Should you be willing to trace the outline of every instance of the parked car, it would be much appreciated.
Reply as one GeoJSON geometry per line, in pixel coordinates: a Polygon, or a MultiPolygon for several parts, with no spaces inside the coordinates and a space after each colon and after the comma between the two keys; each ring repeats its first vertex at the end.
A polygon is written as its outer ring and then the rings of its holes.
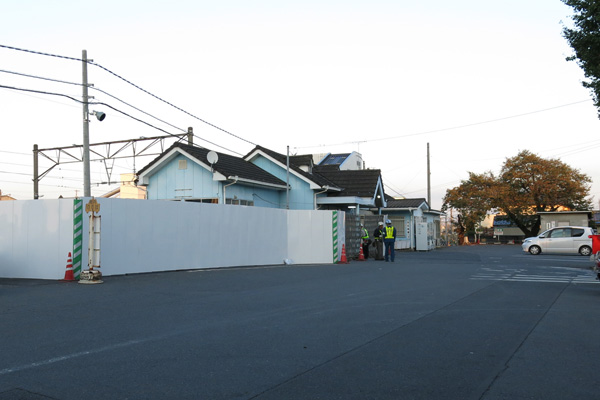
{"type": "Polygon", "coordinates": [[[591,236],[596,232],[590,227],[571,226],[553,228],[542,233],[536,237],[530,237],[525,239],[522,244],[523,251],[536,255],[543,252],[552,253],[580,254],[588,257],[592,252],[592,240],[591,236]]]}

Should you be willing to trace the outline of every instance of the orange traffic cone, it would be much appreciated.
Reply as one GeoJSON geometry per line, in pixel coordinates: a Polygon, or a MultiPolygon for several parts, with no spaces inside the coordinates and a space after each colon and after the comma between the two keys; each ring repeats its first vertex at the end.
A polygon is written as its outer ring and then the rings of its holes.
{"type": "Polygon", "coordinates": [[[68,255],[68,257],[66,269],[64,279],[66,281],[73,281],[75,280],[73,270],[73,268],[71,256],[71,252],[69,252],[68,255]]]}
{"type": "Polygon", "coordinates": [[[345,245],[344,243],[342,249],[341,260],[338,262],[341,264],[348,264],[348,262],[345,249],[345,245]]]}
{"type": "Polygon", "coordinates": [[[358,261],[366,261],[365,259],[362,244],[360,247],[358,261]]]}

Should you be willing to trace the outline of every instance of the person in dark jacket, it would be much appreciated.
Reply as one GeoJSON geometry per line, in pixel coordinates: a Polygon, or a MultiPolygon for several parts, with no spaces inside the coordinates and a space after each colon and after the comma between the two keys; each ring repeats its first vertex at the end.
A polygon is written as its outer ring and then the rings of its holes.
{"type": "Polygon", "coordinates": [[[383,222],[379,222],[378,226],[373,232],[375,251],[376,249],[375,260],[384,260],[383,253],[383,239],[385,235],[385,231],[383,222]]]}

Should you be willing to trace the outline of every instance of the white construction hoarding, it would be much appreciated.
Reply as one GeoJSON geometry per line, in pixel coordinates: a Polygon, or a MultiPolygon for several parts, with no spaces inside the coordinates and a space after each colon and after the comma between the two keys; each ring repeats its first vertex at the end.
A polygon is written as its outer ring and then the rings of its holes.
{"type": "MultiPolygon", "coordinates": [[[[185,202],[96,198],[101,208],[98,214],[102,217],[101,236],[101,271],[104,276],[144,272],[257,265],[282,265],[288,260],[295,264],[321,264],[334,262],[334,243],[344,239],[332,234],[334,227],[332,220],[340,213],[333,211],[290,211],[267,208],[185,202]]],[[[87,269],[89,220],[84,206],[90,199],[62,199],[54,200],[0,201],[0,277],[13,278],[61,279],[64,275],[69,253],[73,253],[73,263],[78,275],[80,268],[87,269]]]]}

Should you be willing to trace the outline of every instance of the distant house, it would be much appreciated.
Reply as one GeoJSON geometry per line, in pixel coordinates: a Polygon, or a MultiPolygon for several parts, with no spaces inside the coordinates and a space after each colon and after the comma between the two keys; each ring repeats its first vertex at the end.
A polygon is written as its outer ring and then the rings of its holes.
{"type": "Polygon", "coordinates": [[[0,201],[2,201],[17,200],[9,195],[3,195],[1,189],[0,192],[0,201]]]}
{"type": "Polygon", "coordinates": [[[397,237],[396,248],[401,249],[411,249],[419,251],[425,251],[433,249],[438,246],[441,238],[440,216],[444,214],[442,212],[430,209],[426,199],[422,198],[408,199],[393,199],[391,198],[387,200],[387,205],[381,209],[381,213],[386,215],[391,220],[397,231],[397,237]]]}
{"type": "Polygon", "coordinates": [[[120,175],[120,186],[104,194],[99,197],[110,198],[135,199],[146,199],[146,189],[142,186],[137,186],[135,183],[136,175],[132,173],[125,173],[120,175]]]}
{"type": "Polygon", "coordinates": [[[336,166],[338,170],[344,171],[347,170],[359,170],[364,169],[364,163],[360,154],[356,152],[350,153],[339,153],[335,154],[329,153],[323,156],[317,164],[320,166],[336,166]]]}

